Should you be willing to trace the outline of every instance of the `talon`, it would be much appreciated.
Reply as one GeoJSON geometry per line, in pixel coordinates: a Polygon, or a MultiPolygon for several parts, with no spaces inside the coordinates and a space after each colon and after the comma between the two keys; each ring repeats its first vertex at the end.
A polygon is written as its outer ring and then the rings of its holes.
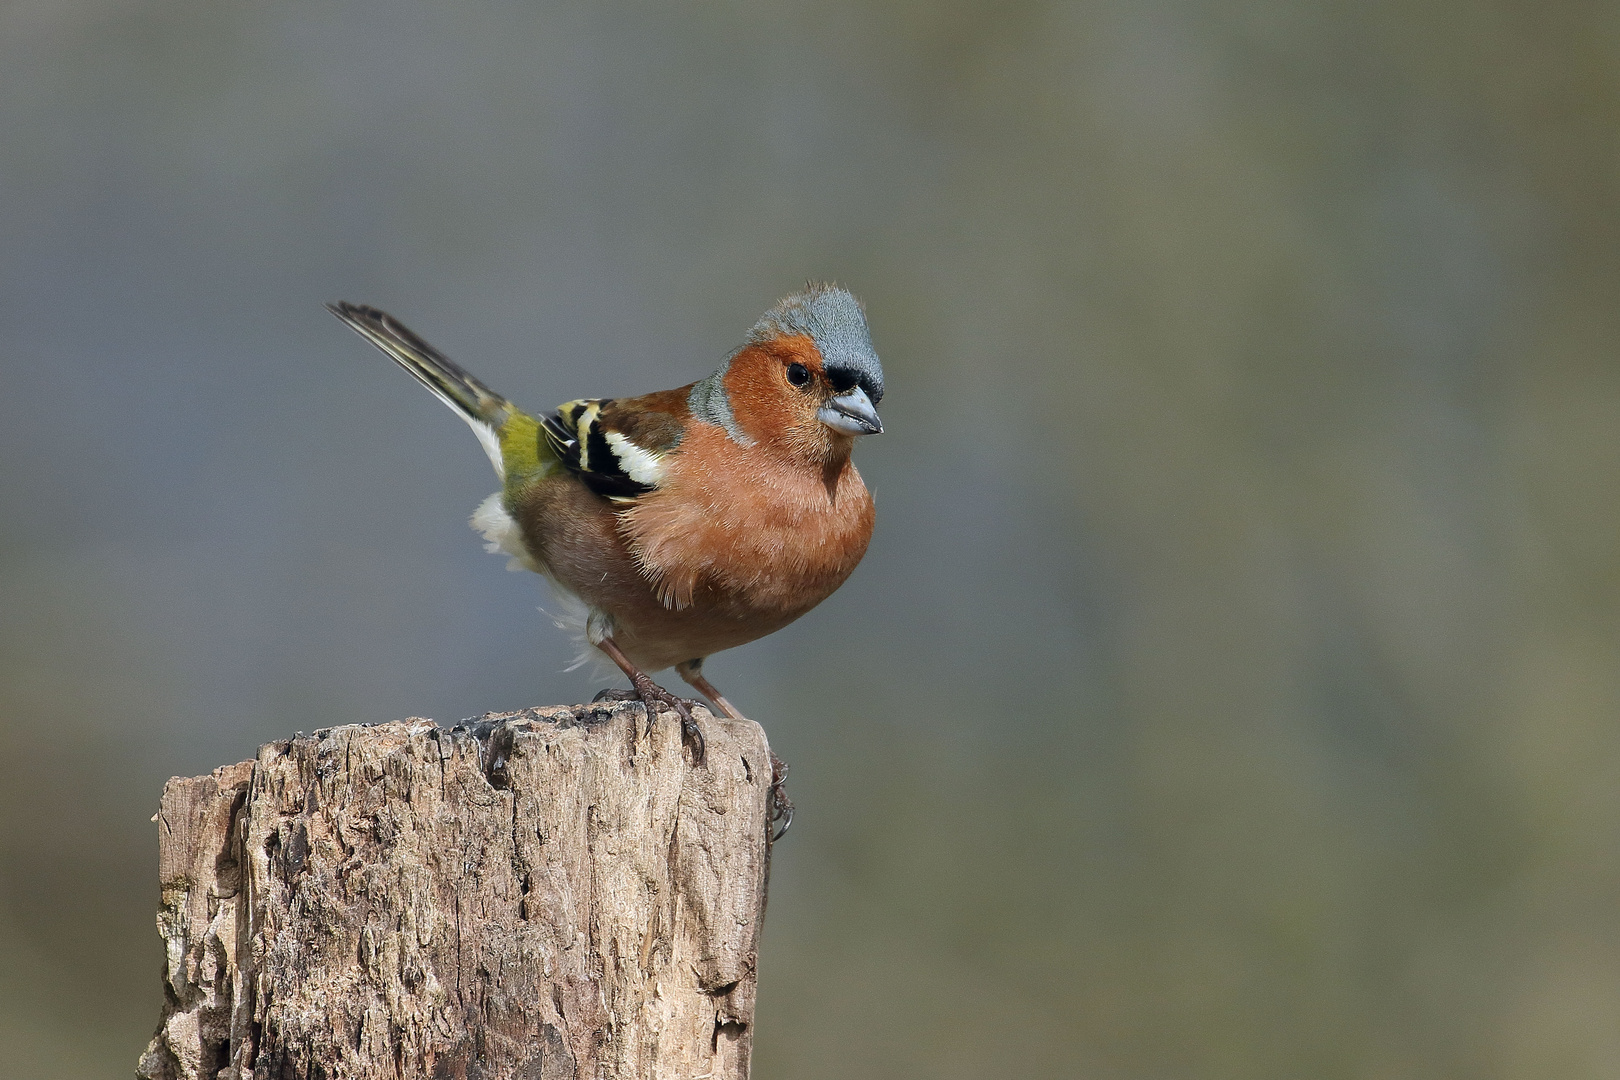
{"type": "Polygon", "coordinates": [[[774,791],[773,796],[773,807],[771,819],[772,823],[780,821],[780,825],[771,836],[769,842],[773,844],[783,838],[791,826],[794,816],[794,806],[791,800],[781,791],[774,791]]]}
{"type": "Polygon", "coordinates": [[[682,739],[692,745],[694,762],[700,765],[704,763],[706,756],[706,743],[698,724],[688,711],[682,709],[682,739]]]}
{"type": "Polygon", "coordinates": [[[683,742],[692,747],[694,765],[703,765],[706,754],[706,744],[700,728],[691,714],[688,703],[658,686],[646,675],[638,673],[634,681],[636,686],[636,696],[642,701],[647,715],[646,734],[651,736],[660,705],[667,705],[676,712],[681,724],[683,742]]]}
{"type": "Polygon", "coordinates": [[[773,826],[780,822],[780,826],[769,836],[769,842],[773,844],[784,836],[792,824],[794,813],[794,805],[785,790],[785,782],[789,769],[788,765],[771,752],[772,779],[770,788],[771,804],[768,822],[773,826]]]}

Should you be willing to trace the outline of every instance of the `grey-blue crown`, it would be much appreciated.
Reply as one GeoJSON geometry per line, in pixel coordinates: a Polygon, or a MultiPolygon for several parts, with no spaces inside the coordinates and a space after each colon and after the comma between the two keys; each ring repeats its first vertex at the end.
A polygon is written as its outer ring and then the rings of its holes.
{"type": "Polygon", "coordinates": [[[787,297],[763,315],[750,331],[750,343],[762,343],[776,337],[803,335],[810,337],[822,355],[824,368],[831,374],[847,374],[859,384],[874,404],[883,397],[884,385],[881,364],[873,348],[863,310],[854,296],[842,287],[813,284],[804,291],[787,297]]]}

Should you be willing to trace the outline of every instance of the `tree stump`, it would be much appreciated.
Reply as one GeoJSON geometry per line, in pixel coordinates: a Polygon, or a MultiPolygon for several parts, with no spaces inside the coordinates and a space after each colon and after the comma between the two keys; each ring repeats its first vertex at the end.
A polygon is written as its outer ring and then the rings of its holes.
{"type": "Polygon", "coordinates": [[[759,726],[694,710],[707,739],[707,764],[695,767],[683,752],[677,718],[666,712],[647,736],[639,703],[606,703],[493,715],[446,730],[427,720],[336,728],[263,746],[256,759],[166,784],[159,813],[162,901],[157,923],[167,948],[162,1021],[137,1070],[143,1080],[298,1080],[366,1077],[553,1080],[747,1077],[751,1050],[756,961],[768,870],[769,749],[759,726]]]}

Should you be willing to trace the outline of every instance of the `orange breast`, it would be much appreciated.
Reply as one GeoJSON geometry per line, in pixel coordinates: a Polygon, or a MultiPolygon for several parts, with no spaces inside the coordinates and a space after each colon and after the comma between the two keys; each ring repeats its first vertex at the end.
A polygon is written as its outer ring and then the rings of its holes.
{"type": "Polygon", "coordinates": [[[721,428],[699,424],[692,427],[659,488],[619,516],[621,535],[666,608],[712,607],[732,618],[786,621],[810,609],[836,589],[857,566],[870,540],[875,518],[873,500],[847,456],[835,468],[811,469],[763,446],[744,447],[732,441],[721,428]]]}

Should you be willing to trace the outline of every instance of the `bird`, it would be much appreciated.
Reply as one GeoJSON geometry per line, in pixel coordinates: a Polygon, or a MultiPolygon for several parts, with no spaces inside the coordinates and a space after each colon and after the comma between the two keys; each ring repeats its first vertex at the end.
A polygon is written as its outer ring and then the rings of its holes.
{"type": "MultiPolygon", "coordinates": [[[[702,673],[706,657],[771,634],[807,613],[845,582],[866,552],[875,524],[875,502],[851,458],[857,439],[884,432],[876,407],[884,395],[884,378],[862,305],[845,287],[813,282],[767,309],[714,373],[684,386],[634,397],[573,400],[540,417],[524,411],[476,379],[388,313],[366,305],[336,302],[326,308],[411,374],[472,428],[503,485],[474,512],[470,524],[486,538],[488,551],[509,555],[509,568],[537,571],[581,613],[572,628],[587,647],[602,651],[628,678],[645,711],[650,732],[662,705],[675,711],[695,766],[705,761],[704,738],[686,702],[655,683],[650,674],[670,667],[725,716],[742,715],[702,673]]],[[[773,790],[785,772],[773,758],[773,790]]]]}

